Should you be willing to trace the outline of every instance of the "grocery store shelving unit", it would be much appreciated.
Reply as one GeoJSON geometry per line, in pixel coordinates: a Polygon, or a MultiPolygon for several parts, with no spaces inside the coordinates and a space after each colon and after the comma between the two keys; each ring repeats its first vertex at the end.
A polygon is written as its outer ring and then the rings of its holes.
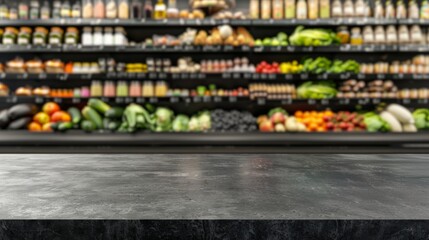
{"type": "MultiPolygon", "coordinates": [[[[253,152],[321,152],[368,153],[372,151],[379,152],[429,152],[429,132],[411,133],[225,133],[155,133],[143,132],[135,134],[124,134],[105,132],[87,134],[77,130],[64,133],[31,133],[24,131],[0,131],[0,152],[28,151],[33,152],[85,152],[107,152],[115,150],[103,146],[112,146],[122,152],[232,152],[236,151],[253,152]]],[[[76,59],[100,57],[117,57],[143,60],[148,57],[176,57],[191,56],[197,59],[217,58],[231,58],[244,56],[256,62],[265,58],[281,60],[285,57],[298,59],[304,56],[342,56],[346,58],[363,59],[380,56],[386,59],[429,53],[429,45],[374,45],[352,46],[348,45],[321,47],[272,46],[268,47],[228,46],[184,46],[156,47],[138,44],[130,46],[56,46],[52,45],[40,46],[0,45],[0,52],[4,59],[22,55],[31,56],[45,56],[60,58],[66,56],[70,59],[76,59]]],[[[89,85],[91,80],[163,80],[178,86],[193,86],[214,83],[229,86],[244,86],[254,82],[281,83],[298,83],[305,80],[331,80],[339,82],[349,79],[368,81],[389,79],[400,85],[429,86],[429,74],[305,74],[266,74],[235,72],[219,73],[108,73],[86,74],[20,74],[0,73],[0,81],[15,86],[24,84],[58,86],[89,85]]],[[[266,36],[273,32],[286,31],[290,32],[297,26],[334,28],[340,25],[351,26],[382,25],[412,25],[429,26],[429,20],[411,19],[370,19],[341,18],[343,19],[292,20],[255,20],[171,19],[160,21],[149,20],[95,19],[7,20],[0,20],[0,27],[14,26],[77,27],[89,27],[119,26],[132,29],[166,30],[163,32],[183,30],[189,27],[206,29],[223,24],[245,27],[253,33],[258,32],[260,36],[266,36]]],[[[252,99],[240,97],[185,97],[145,98],[117,97],[101,99],[114,105],[125,105],[132,102],[141,103],[152,103],[163,106],[168,106],[180,112],[190,113],[204,109],[222,108],[229,109],[245,109],[258,114],[265,112],[270,108],[281,106],[289,110],[305,110],[373,108],[381,104],[398,103],[412,108],[429,106],[429,99],[331,99],[315,100],[297,99],[275,100],[262,98],[252,99]]],[[[31,103],[42,104],[49,101],[54,101],[64,105],[83,106],[88,99],[82,98],[0,97],[0,106],[7,106],[19,103],[31,103]]]]}

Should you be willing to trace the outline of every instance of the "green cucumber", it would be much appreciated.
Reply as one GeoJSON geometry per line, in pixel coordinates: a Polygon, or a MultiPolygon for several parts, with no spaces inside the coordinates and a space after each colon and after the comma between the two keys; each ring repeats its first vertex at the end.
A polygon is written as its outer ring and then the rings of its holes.
{"type": "Polygon", "coordinates": [[[110,109],[111,109],[111,106],[100,100],[95,98],[90,98],[88,102],[88,106],[92,108],[98,112],[103,115],[110,109]]]}
{"type": "Polygon", "coordinates": [[[114,131],[118,129],[121,125],[121,122],[119,121],[111,121],[108,125],[108,129],[114,131]]]}
{"type": "Polygon", "coordinates": [[[97,129],[96,128],[96,127],[94,123],[88,120],[83,120],[81,123],[81,129],[85,131],[86,132],[91,132],[97,129]]]}
{"type": "Polygon", "coordinates": [[[74,107],[72,107],[68,109],[68,113],[70,114],[72,121],[73,124],[79,124],[81,122],[82,118],[81,112],[76,108],[74,107]]]}
{"type": "Polygon", "coordinates": [[[53,131],[58,131],[59,125],[63,122],[52,122],[54,123],[50,123],[50,126],[53,131]]]}
{"type": "Polygon", "coordinates": [[[123,115],[124,109],[120,107],[113,107],[111,108],[107,111],[106,111],[104,115],[106,118],[113,119],[121,119],[123,115]]]}
{"type": "Polygon", "coordinates": [[[82,114],[85,119],[90,121],[95,125],[97,129],[102,129],[103,127],[103,121],[101,116],[95,110],[88,106],[87,106],[82,110],[82,114]]]}
{"type": "Polygon", "coordinates": [[[58,127],[58,131],[64,132],[65,131],[72,129],[74,125],[72,122],[63,122],[59,124],[58,127]]]}

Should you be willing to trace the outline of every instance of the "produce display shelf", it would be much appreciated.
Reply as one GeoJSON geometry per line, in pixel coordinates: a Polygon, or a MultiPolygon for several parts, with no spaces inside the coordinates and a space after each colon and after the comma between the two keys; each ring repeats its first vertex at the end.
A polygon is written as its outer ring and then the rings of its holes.
{"type": "Polygon", "coordinates": [[[42,73],[38,74],[26,73],[0,73],[0,80],[5,82],[9,81],[24,80],[63,81],[86,80],[96,79],[99,80],[159,80],[171,81],[182,80],[202,80],[206,81],[227,80],[233,80],[243,82],[281,82],[307,80],[344,80],[353,79],[366,81],[377,80],[388,80],[409,81],[413,80],[420,81],[429,81],[429,74],[355,74],[351,73],[331,74],[330,73],[316,74],[301,73],[299,74],[277,74],[255,73],[234,72],[216,73],[141,73],[118,73],[112,72],[110,73],[97,73],[93,74],[89,73],[77,74],[55,73],[42,73]]]}
{"type": "Polygon", "coordinates": [[[118,46],[89,46],[75,45],[53,46],[49,45],[43,46],[21,45],[0,45],[0,52],[5,53],[31,53],[35,52],[70,53],[118,53],[122,54],[127,53],[206,53],[215,53],[219,54],[230,53],[276,53],[280,54],[287,53],[398,53],[402,52],[421,53],[429,52],[429,45],[369,45],[353,46],[349,45],[333,46],[309,47],[285,46],[273,46],[269,47],[259,46],[254,47],[244,46],[237,47],[229,46],[188,46],[184,45],[176,46],[169,46],[149,47],[142,45],[118,46]]]}
{"type": "Polygon", "coordinates": [[[294,27],[298,25],[313,26],[334,26],[341,25],[354,26],[377,25],[413,24],[417,24],[428,25],[428,20],[413,19],[386,19],[364,18],[348,18],[326,19],[316,19],[312,20],[308,19],[286,19],[278,20],[268,19],[270,20],[262,19],[255,20],[245,19],[177,19],[155,20],[149,20],[143,19],[139,20],[129,19],[92,19],[72,18],[70,19],[55,19],[17,20],[0,20],[0,26],[84,26],[112,26],[135,27],[173,27],[184,26],[182,27],[215,26],[225,24],[236,26],[250,27],[254,26],[273,27],[294,27]]]}
{"type": "Polygon", "coordinates": [[[341,132],[337,133],[333,132],[329,133],[222,133],[149,133],[141,132],[133,134],[123,133],[100,132],[96,133],[86,133],[77,130],[64,133],[32,133],[24,131],[18,131],[10,130],[0,132],[0,146],[232,146],[279,146],[283,147],[295,145],[304,146],[352,146],[350,145],[382,146],[391,145],[396,146],[406,144],[425,144],[429,144],[429,132],[409,133],[373,133],[363,132],[357,133],[341,132]]]}
{"type": "MultiPolygon", "coordinates": [[[[302,106],[321,106],[328,107],[332,105],[354,106],[361,105],[376,105],[386,103],[397,103],[406,106],[410,106],[422,105],[428,107],[429,105],[429,99],[419,99],[375,98],[355,98],[351,99],[347,98],[340,99],[336,98],[326,99],[284,99],[278,100],[262,98],[251,99],[247,97],[225,96],[226,97],[212,96],[194,96],[192,97],[100,97],[101,100],[112,104],[123,104],[136,103],[140,104],[145,103],[163,103],[172,105],[177,104],[211,104],[215,103],[224,104],[235,104],[240,103],[263,106],[264,105],[291,105],[296,104],[302,106]]],[[[31,103],[42,104],[48,102],[53,101],[59,104],[75,104],[86,103],[89,98],[62,98],[23,96],[9,96],[7,97],[0,97],[0,102],[9,104],[26,103],[31,103]]]]}

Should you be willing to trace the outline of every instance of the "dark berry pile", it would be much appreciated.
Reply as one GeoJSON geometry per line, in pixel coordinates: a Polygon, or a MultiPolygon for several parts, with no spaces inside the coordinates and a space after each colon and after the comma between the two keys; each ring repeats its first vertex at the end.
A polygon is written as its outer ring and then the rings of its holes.
{"type": "Polygon", "coordinates": [[[235,110],[231,111],[227,111],[220,109],[218,109],[211,112],[211,130],[217,132],[237,131],[242,132],[256,131],[258,129],[256,119],[251,113],[243,111],[244,112],[237,111],[235,110]]]}

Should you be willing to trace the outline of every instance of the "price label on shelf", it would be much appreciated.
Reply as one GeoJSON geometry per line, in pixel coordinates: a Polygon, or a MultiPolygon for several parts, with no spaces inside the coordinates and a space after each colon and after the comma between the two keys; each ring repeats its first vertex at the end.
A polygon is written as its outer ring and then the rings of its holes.
{"type": "Polygon", "coordinates": [[[260,46],[256,47],[254,47],[254,52],[263,52],[264,51],[264,47],[260,46]]]}
{"type": "Polygon", "coordinates": [[[386,77],[386,75],[384,74],[377,74],[377,78],[381,80],[384,80],[386,77]]]}
{"type": "Polygon", "coordinates": [[[361,105],[365,105],[369,103],[369,99],[358,99],[358,104],[361,105]]]}
{"type": "Polygon", "coordinates": [[[41,104],[44,103],[44,98],[40,97],[36,97],[35,99],[35,103],[37,104],[41,104]]]}
{"type": "Polygon", "coordinates": [[[313,105],[317,103],[318,102],[314,99],[308,99],[308,101],[307,101],[309,105],[313,105]]]}
{"type": "Polygon", "coordinates": [[[372,100],[372,104],[380,104],[381,100],[378,98],[373,98],[372,100]]]}
{"type": "Polygon", "coordinates": [[[410,104],[411,103],[411,99],[407,99],[409,98],[405,99],[402,99],[402,104],[410,104]]]}
{"type": "Polygon", "coordinates": [[[222,78],[225,79],[230,79],[231,77],[231,73],[222,73],[222,78]]]}
{"type": "Polygon", "coordinates": [[[239,73],[233,73],[233,79],[241,79],[241,74],[239,73]]]}
{"type": "Polygon", "coordinates": [[[63,99],[61,98],[54,98],[53,101],[59,104],[61,104],[63,101],[63,99]]]}
{"type": "Polygon", "coordinates": [[[38,79],[46,79],[47,77],[46,73],[42,73],[38,74],[38,79]]]}
{"type": "Polygon", "coordinates": [[[211,101],[211,97],[209,96],[204,96],[203,98],[203,102],[206,103],[212,102],[211,101]]]}
{"type": "Polygon", "coordinates": [[[286,74],[284,75],[286,80],[292,80],[293,79],[293,75],[291,74],[286,74]]]}
{"type": "Polygon", "coordinates": [[[268,79],[268,75],[266,74],[260,74],[260,79],[263,80],[267,80],[268,79]]]}
{"type": "Polygon", "coordinates": [[[136,99],[136,103],[141,104],[146,102],[146,99],[142,97],[136,99]]]}
{"type": "Polygon", "coordinates": [[[256,80],[260,79],[260,74],[255,73],[253,74],[252,75],[252,79],[256,80]]]}
{"type": "Polygon", "coordinates": [[[271,80],[276,80],[277,79],[277,75],[275,74],[268,74],[268,79],[271,80]]]}
{"type": "Polygon", "coordinates": [[[285,99],[284,98],[281,102],[282,105],[289,105],[293,103],[293,99],[289,98],[285,99]]]}
{"type": "Polygon", "coordinates": [[[344,99],[340,99],[339,102],[340,105],[346,105],[350,104],[350,100],[346,98],[344,99]]]}
{"type": "Polygon", "coordinates": [[[73,104],[77,104],[81,103],[81,99],[79,98],[72,98],[72,102],[73,104]]]}
{"type": "Polygon", "coordinates": [[[341,73],[343,74],[339,74],[341,75],[339,76],[341,80],[346,80],[350,78],[350,73],[341,73]]]}
{"type": "Polygon", "coordinates": [[[366,75],[364,74],[357,74],[357,79],[362,80],[366,78],[366,75]]]}
{"type": "Polygon", "coordinates": [[[174,79],[180,79],[181,78],[180,74],[176,73],[172,73],[174,74],[171,74],[171,78],[174,79]]]}
{"type": "Polygon", "coordinates": [[[247,52],[251,50],[252,49],[248,46],[242,46],[241,49],[243,52],[247,52]]]}
{"type": "Polygon", "coordinates": [[[233,96],[230,96],[229,98],[229,102],[232,103],[238,102],[237,101],[237,97],[233,96]]]}
{"type": "Polygon", "coordinates": [[[157,79],[157,74],[155,73],[150,73],[149,75],[149,79],[157,79]]]}
{"type": "Polygon", "coordinates": [[[224,46],[224,51],[233,51],[234,49],[234,47],[232,46],[224,46]]]}
{"type": "Polygon", "coordinates": [[[17,79],[28,79],[28,74],[26,73],[22,73],[24,74],[19,74],[17,75],[17,79]]]}
{"type": "Polygon", "coordinates": [[[116,99],[115,97],[115,102],[118,104],[123,104],[124,102],[124,98],[118,97],[116,99]]]}
{"type": "Polygon", "coordinates": [[[149,102],[152,103],[158,103],[158,98],[154,97],[150,97],[152,98],[149,98],[149,102]]]}
{"type": "Polygon", "coordinates": [[[188,79],[190,78],[188,73],[182,73],[181,75],[181,79],[189,80],[188,79]]]}
{"type": "Polygon", "coordinates": [[[193,98],[193,102],[196,103],[200,103],[201,101],[201,97],[197,96],[194,96],[193,98]]]}
{"type": "Polygon", "coordinates": [[[311,46],[309,47],[303,47],[302,50],[304,52],[313,52],[314,50],[315,49],[311,46]]]}
{"type": "Polygon", "coordinates": [[[187,97],[185,99],[184,97],[184,102],[188,104],[191,103],[191,98],[187,97]]]}
{"type": "Polygon", "coordinates": [[[321,101],[321,105],[329,105],[329,99],[322,99],[321,101]]]}
{"type": "Polygon", "coordinates": [[[300,75],[301,80],[307,80],[309,78],[309,74],[305,73],[301,74],[300,75]]]}
{"type": "Polygon", "coordinates": [[[317,79],[320,80],[327,80],[328,78],[328,74],[326,73],[321,74],[317,75],[317,79]]]}
{"type": "Polygon", "coordinates": [[[282,47],[280,46],[273,46],[272,48],[271,46],[269,50],[272,52],[278,52],[282,51],[282,47]]]}
{"type": "Polygon", "coordinates": [[[222,102],[222,97],[217,96],[216,97],[215,96],[213,100],[215,103],[219,103],[222,102]]]}
{"type": "Polygon", "coordinates": [[[6,74],[4,73],[0,73],[0,77],[1,79],[5,79],[6,78],[6,74]]]}
{"type": "Polygon", "coordinates": [[[418,102],[418,104],[428,104],[428,99],[419,99],[418,102]]]}
{"type": "Polygon", "coordinates": [[[251,79],[252,78],[252,74],[250,73],[244,73],[243,76],[244,79],[251,79]]]}
{"type": "Polygon", "coordinates": [[[158,78],[161,79],[165,80],[167,78],[167,74],[162,72],[163,73],[159,73],[158,76],[158,78]]]}
{"type": "Polygon", "coordinates": [[[291,52],[295,52],[296,50],[297,49],[293,46],[288,46],[287,49],[287,51],[291,52]]]}
{"type": "Polygon", "coordinates": [[[170,97],[170,103],[178,103],[179,102],[179,98],[177,97],[170,97]]]}
{"type": "Polygon", "coordinates": [[[126,98],[125,99],[125,103],[129,103],[127,104],[134,102],[133,98],[128,97],[126,98]]]}
{"type": "Polygon", "coordinates": [[[258,98],[257,100],[257,104],[260,105],[265,105],[266,103],[266,99],[264,98],[258,98]]]}
{"type": "Polygon", "coordinates": [[[135,76],[139,79],[145,79],[147,77],[146,73],[137,73],[137,76],[135,76]]]}

